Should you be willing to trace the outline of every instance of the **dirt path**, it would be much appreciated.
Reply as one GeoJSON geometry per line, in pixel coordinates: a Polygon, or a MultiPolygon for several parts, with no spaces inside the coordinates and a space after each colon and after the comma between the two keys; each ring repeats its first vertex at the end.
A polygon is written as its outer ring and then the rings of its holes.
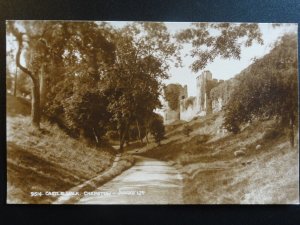
{"type": "Polygon", "coordinates": [[[171,166],[166,162],[144,157],[136,156],[136,162],[134,166],[112,180],[92,192],[86,194],[77,204],[178,204],[182,203],[182,177],[175,167],[171,166]]]}

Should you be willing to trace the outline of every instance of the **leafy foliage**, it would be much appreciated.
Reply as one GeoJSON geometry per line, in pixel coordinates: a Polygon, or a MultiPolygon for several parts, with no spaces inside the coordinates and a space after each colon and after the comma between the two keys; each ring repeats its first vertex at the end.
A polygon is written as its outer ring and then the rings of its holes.
{"type": "Polygon", "coordinates": [[[192,45],[191,56],[196,58],[191,67],[194,72],[198,72],[199,70],[204,69],[207,64],[213,61],[216,57],[240,59],[241,49],[242,45],[248,47],[252,45],[253,41],[256,41],[261,44],[263,43],[260,30],[258,24],[244,23],[239,24],[235,23],[193,23],[191,28],[186,29],[182,31],[177,34],[177,40],[183,43],[191,43],[192,45]]]}
{"type": "Polygon", "coordinates": [[[164,89],[164,94],[165,98],[168,103],[169,107],[173,110],[177,110],[179,107],[179,99],[182,86],[178,84],[168,84],[164,89]]]}
{"type": "Polygon", "coordinates": [[[105,134],[109,117],[110,116],[107,110],[107,104],[108,106],[107,98],[100,93],[93,91],[88,91],[90,92],[77,93],[70,98],[67,105],[66,104],[64,108],[67,120],[69,125],[74,128],[81,131],[81,133],[85,138],[94,140],[95,142],[99,144],[101,137],[105,134]]]}
{"type": "Polygon", "coordinates": [[[289,34],[282,37],[276,44],[271,52],[251,65],[250,68],[237,78],[239,80],[239,84],[235,89],[225,109],[226,111],[224,124],[227,129],[235,133],[239,132],[241,125],[250,122],[256,118],[269,118],[274,117],[278,119],[283,127],[290,127],[293,136],[293,130],[297,120],[298,113],[297,72],[297,67],[298,63],[297,58],[297,37],[293,34],[289,34]]]}
{"type": "MultiPolygon", "coordinates": [[[[8,21],[7,32],[14,35],[19,46],[15,61],[20,69],[28,77],[20,79],[19,90],[25,93],[30,84],[32,88],[33,115],[39,115],[43,113],[54,122],[60,121],[70,131],[76,136],[82,136],[98,144],[106,132],[118,133],[121,150],[124,143],[132,137],[141,139],[150,132],[154,133],[159,137],[163,136],[163,123],[153,115],[154,110],[161,107],[159,98],[163,90],[162,80],[169,77],[170,65],[181,66],[180,50],[182,46],[174,42],[165,24],[148,22],[131,23],[117,30],[106,23],[86,22],[32,21],[8,21]],[[21,65],[20,56],[25,55],[25,65],[21,65]],[[156,132],[153,124],[158,123],[156,132]]],[[[200,23],[193,26],[177,35],[178,40],[182,42],[192,41],[193,49],[192,56],[202,58],[195,62],[194,70],[201,68],[218,56],[239,58],[241,42],[248,47],[254,41],[261,42],[260,34],[257,25],[249,24],[229,24],[225,23],[215,24],[200,23]],[[208,32],[210,28],[218,31],[217,35],[208,32]],[[208,47],[203,52],[202,46],[208,47]]],[[[165,89],[165,96],[171,108],[175,110],[179,108],[179,101],[180,87],[175,85],[169,89],[165,89]]],[[[39,117],[34,121],[39,124],[39,117]]]]}
{"type": "Polygon", "coordinates": [[[277,138],[281,136],[279,135],[282,135],[282,129],[279,128],[281,127],[275,127],[277,128],[270,129],[265,132],[263,136],[263,139],[266,140],[272,140],[277,138]]]}
{"type": "Polygon", "coordinates": [[[161,141],[162,140],[163,140],[165,133],[165,128],[163,124],[163,120],[160,116],[156,114],[152,120],[151,119],[150,127],[150,131],[152,135],[153,135],[155,140],[158,145],[160,145],[161,141]]]}
{"type": "Polygon", "coordinates": [[[18,92],[23,96],[26,96],[31,94],[30,90],[31,82],[29,78],[21,71],[20,71],[18,76],[17,87],[18,92]]]}
{"type": "Polygon", "coordinates": [[[170,36],[164,24],[158,23],[134,23],[125,27],[115,34],[116,53],[116,61],[113,67],[108,71],[108,75],[103,77],[104,88],[109,100],[108,110],[111,114],[111,123],[113,127],[119,131],[120,141],[120,149],[122,149],[125,139],[128,139],[131,124],[137,124],[140,137],[144,130],[140,128],[145,127],[152,114],[155,109],[161,107],[159,97],[162,86],[161,80],[168,77],[168,70],[171,59],[177,55],[177,46],[173,43],[169,42],[170,36]]]}

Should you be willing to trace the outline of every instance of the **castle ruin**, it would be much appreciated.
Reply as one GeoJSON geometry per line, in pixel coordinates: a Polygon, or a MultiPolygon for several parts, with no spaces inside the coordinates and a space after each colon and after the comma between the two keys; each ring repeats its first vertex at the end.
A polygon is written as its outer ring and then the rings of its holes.
{"type": "Polygon", "coordinates": [[[172,97],[177,98],[175,99],[171,99],[174,101],[168,101],[165,103],[164,118],[164,123],[167,124],[171,123],[178,120],[181,120],[181,113],[180,104],[182,101],[182,100],[186,99],[188,95],[187,90],[187,85],[183,86],[182,86],[179,84],[169,84],[164,91],[165,91],[165,96],[168,91],[172,97]]]}
{"type": "MultiPolygon", "coordinates": [[[[164,123],[169,124],[179,120],[189,121],[198,116],[204,116],[208,114],[217,112],[222,110],[222,108],[228,101],[231,93],[236,82],[234,78],[225,81],[221,80],[213,79],[211,71],[204,71],[196,78],[197,92],[197,96],[188,96],[187,91],[187,85],[183,86],[179,84],[170,84],[166,86],[165,92],[167,91],[172,92],[177,91],[176,95],[177,107],[170,107],[170,102],[166,100],[164,110],[164,123]]],[[[173,100],[172,104],[175,105],[173,100]]]]}

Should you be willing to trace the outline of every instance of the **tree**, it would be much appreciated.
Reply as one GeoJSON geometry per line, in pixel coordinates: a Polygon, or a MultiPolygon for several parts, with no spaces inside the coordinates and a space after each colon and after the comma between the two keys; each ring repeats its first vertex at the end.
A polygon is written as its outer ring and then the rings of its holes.
{"type": "Polygon", "coordinates": [[[298,117],[298,97],[297,76],[298,72],[297,67],[298,63],[297,58],[297,36],[293,34],[287,34],[282,37],[275,45],[271,52],[262,58],[257,60],[243,73],[238,77],[239,83],[233,93],[225,109],[225,118],[224,125],[226,129],[235,133],[239,132],[241,125],[252,121],[258,118],[276,118],[282,127],[288,127],[291,146],[294,147],[294,129],[297,123],[298,117]]]}
{"type": "MultiPolygon", "coordinates": [[[[7,92],[9,89],[11,94],[12,92],[14,96],[16,96],[16,92],[17,82],[16,84],[17,78],[17,74],[13,72],[11,66],[12,62],[14,61],[13,54],[13,49],[8,49],[7,47],[6,54],[6,86],[7,92]],[[14,78],[13,80],[12,74],[14,73],[14,78]]],[[[7,45],[10,45],[9,41],[7,39],[7,45]]],[[[16,70],[15,71],[16,73],[16,70]]]]}
{"type": "Polygon", "coordinates": [[[154,114],[150,124],[150,131],[151,133],[154,137],[156,143],[160,146],[161,142],[164,138],[165,132],[165,128],[163,124],[163,118],[157,114],[154,114]]]}
{"type": "Polygon", "coordinates": [[[165,98],[168,103],[168,106],[173,110],[178,110],[180,105],[179,104],[179,99],[180,95],[181,85],[177,84],[168,84],[164,89],[164,94],[165,98]]]}
{"type": "Polygon", "coordinates": [[[52,121],[59,121],[63,123],[69,131],[75,136],[81,136],[97,145],[101,143],[101,138],[107,129],[107,124],[110,119],[110,115],[107,110],[108,102],[105,86],[104,77],[108,75],[107,70],[113,67],[115,56],[115,47],[113,39],[113,29],[105,24],[97,24],[93,22],[87,22],[83,23],[75,22],[61,22],[56,25],[56,30],[49,37],[50,45],[55,47],[56,52],[53,57],[51,63],[47,66],[45,71],[48,76],[48,86],[52,86],[47,95],[46,114],[50,116],[52,121]]]}
{"type": "Polygon", "coordinates": [[[251,46],[254,40],[261,44],[263,43],[260,30],[258,24],[244,23],[239,24],[237,23],[193,23],[191,27],[183,30],[176,35],[177,40],[182,43],[191,43],[192,45],[191,56],[195,58],[195,60],[191,66],[193,72],[197,72],[205,67],[208,63],[213,62],[214,59],[219,56],[223,58],[231,58],[240,59],[241,49],[243,45],[247,47],[251,46]]]}
{"type": "Polygon", "coordinates": [[[91,143],[96,143],[96,145],[100,145],[102,136],[105,134],[110,116],[107,111],[107,107],[108,103],[107,98],[100,92],[94,89],[92,89],[85,91],[85,85],[82,85],[82,92],[77,92],[69,98],[65,105],[64,109],[66,116],[67,124],[75,130],[79,131],[79,133],[83,138],[91,140],[91,143]]]}
{"type": "Polygon", "coordinates": [[[33,127],[34,126],[39,128],[40,126],[41,111],[40,108],[40,88],[39,69],[42,61],[44,61],[47,56],[47,48],[44,42],[40,40],[41,35],[39,34],[41,30],[41,27],[38,21],[34,26],[29,26],[28,23],[24,23],[25,32],[20,32],[16,26],[17,22],[9,21],[7,23],[7,31],[13,35],[16,39],[18,45],[18,49],[16,55],[16,64],[19,69],[29,76],[32,82],[32,105],[31,114],[33,127]],[[27,43],[32,52],[31,59],[31,69],[27,66],[22,65],[20,60],[23,50],[25,41],[27,43]],[[34,29],[31,28],[34,27],[34,29]]]}
{"type": "Polygon", "coordinates": [[[160,107],[159,95],[162,89],[162,84],[161,80],[168,77],[168,70],[171,62],[174,57],[178,59],[178,50],[176,45],[170,41],[170,35],[167,30],[166,26],[162,23],[133,23],[126,26],[117,32],[115,39],[116,49],[116,61],[113,67],[109,71],[109,75],[105,76],[103,80],[106,85],[106,90],[109,100],[108,111],[112,114],[111,122],[119,132],[120,144],[120,150],[122,150],[131,125],[135,124],[138,130],[140,141],[142,138],[142,133],[141,128],[145,123],[147,116],[151,114],[156,108],[160,107]]]}

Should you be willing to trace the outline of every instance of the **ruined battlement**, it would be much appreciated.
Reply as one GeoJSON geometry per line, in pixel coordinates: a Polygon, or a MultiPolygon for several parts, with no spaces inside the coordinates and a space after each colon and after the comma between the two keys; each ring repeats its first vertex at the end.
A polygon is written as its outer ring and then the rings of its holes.
{"type": "Polygon", "coordinates": [[[175,121],[180,120],[190,121],[197,116],[204,116],[208,114],[220,111],[222,108],[228,101],[233,89],[237,82],[234,78],[225,81],[221,79],[214,79],[210,71],[203,71],[200,75],[196,77],[197,96],[188,96],[187,91],[187,85],[182,86],[179,84],[169,84],[165,89],[165,93],[168,92],[168,94],[173,94],[179,98],[174,99],[170,102],[166,101],[165,105],[164,116],[164,123],[169,124],[175,121]]]}

